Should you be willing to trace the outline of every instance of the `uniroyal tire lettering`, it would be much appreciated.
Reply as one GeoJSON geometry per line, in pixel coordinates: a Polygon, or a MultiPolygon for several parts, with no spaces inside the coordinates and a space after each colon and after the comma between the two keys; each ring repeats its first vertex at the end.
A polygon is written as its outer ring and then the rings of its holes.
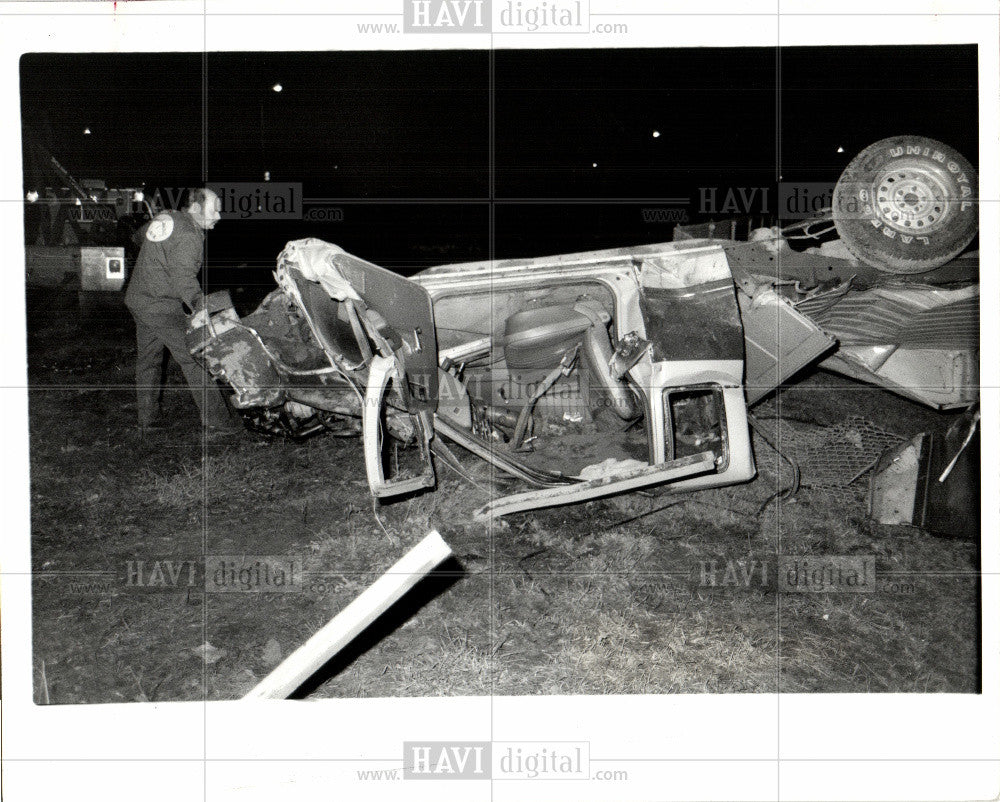
{"type": "Polygon", "coordinates": [[[975,168],[949,146],[925,137],[910,135],[885,139],[866,148],[844,169],[836,189],[839,202],[834,204],[833,217],[840,239],[859,260],[884,272],[894,274],[919,274],[946,263],[961,253],[975,236],[977,225],[977,178],[975,168]],[[921,203],[911,202],[899,192],[882,192],[886,175],[897,175],[908,183],[894,187],[898,191],[909,186],[923,187],[926,192],[914,190],[921,203]],[[857,209],[849,208],[853,199],[857,209]]]}

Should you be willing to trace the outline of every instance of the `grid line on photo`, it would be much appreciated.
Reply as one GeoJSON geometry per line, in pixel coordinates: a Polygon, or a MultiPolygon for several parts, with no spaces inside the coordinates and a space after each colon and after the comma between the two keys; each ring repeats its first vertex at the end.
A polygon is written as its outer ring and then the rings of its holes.
{"type": "MultiPolygon", "coordinates": [[[[209,75],[208,66],[208,29],[207,0],[202,0],[203,22],[202,30],[203,44],[203,51],[201,55],[201,186],[207,186],[209,181],[208,98],[209,75]]],[[[202,753],[207,765],[208,751],[208,677],[209,657],[206,649],[201,665],[201,686],[203,698],[202,753]]],[[[202,560],[207,561],[208,554],[209,520],[209,471],[202,472],[202,537],[201,542],[202,560]]],[[[208,610],[210,602],[209,594],[205,593],[202,605],[202,624],[201,647],[208,645],[208,610]]],[[[202,465],[207,464],[209,447],[207,426],[202,429],[202,465]]],[[[203,768],[203,792],[207,802],[208,798],[208,777],[207,768],[203,768]]],[[[207,409],[209,401],[208,390],[206,386],[202,391],[202,409],[207,409]]],[[[208,256],[208,247],[206,243],[205,254],[206,263],[208,256]]]]}
{"type": "MultiPolygon", "coordinates": [[[[487,523],[488,533],[488,560],[489,582],[488,600],[489,622],[489,670],[490,718],[489,725],[490,741],[495,741],[495,701],[497,681],[497,590],[496,586],[497,538],[497,523],[492,517],[487,523]]],[[[488,193],[490,199],[489,220],[488,258],[492,263],[496,257],[496,220],[494,200],[496,196],[496,67],[494,34],[491,30],[488,60],[488,193]]],[[[497,472],[492,460],[489,467],[490,491],[490,501],[494,502],[497,472]]],[[[494,277],[491,272],[490,281],[490,319],[496,317],[494,277]]],[[[491,780],[491,796],[493,787],[491,780]]]]}
{"type": "MultiPolygon", "coordinates": [[[[775,736],[775,774],[777,799],[781,800],[782,764],[781,760],[782,734],[782,720],[781,711],[783,686],[782,665],[782,594],[778,592],[775,596],[775,635],[776,659],[775,736]]],[[[776,0],[779,13],[776,17],[775,78],[775,163],[774,177],[776,182],[780,184],[782,173],[783,118],[782,113],[783,87],[781,36],[781,0],[776,0]]],[[[783,488],[779,487],[781,473],[780,464],[776,464],[774,497],[775,511],[775,530],[777,534],[777,553],[783,555],[783,488]]],[[[781,440],[783,420],[783,396],[780,387],[775,394],[775,413],[777,442],[781,440]]],[[[779,349],[775,358],[778,375],[783,375],[783,354],[779,349]]],[[[776,341],[780,342],[783,319],[780,315],[777,319],[776,341]]],[[[776,462],[780,462],[783,456],[772,444],[772,449],[776,462]]],[[[782,255],[779,250],[777,261],[780,269],[782,255]]]]}

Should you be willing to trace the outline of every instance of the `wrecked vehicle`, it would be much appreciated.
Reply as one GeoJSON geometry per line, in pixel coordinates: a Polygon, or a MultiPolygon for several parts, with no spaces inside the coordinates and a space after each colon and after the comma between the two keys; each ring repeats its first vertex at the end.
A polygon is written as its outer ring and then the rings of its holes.
{"type": "MultiPolygon", "coordinates": [[[[457,445],[534,489],[496,498],[476,512],[478,519],[586,500],[655,485],[686,491],[746,482],[755,475],[747,408],[806,366],[824,357],[824,365],[940,407],[968,405],[978,397],[978,320],[964,321],[979,305],[974,281],[954,289],[912,282],[900,285],[879,254],[866,265],[851,252],[874,253],[853,235],[851,251],[812,253],[793,251],[780,230],[758,231],[745,242],[679,229],[675,242],[553,256],[438,266],[406,279],[319,239],[290,241],[277,260],[277,287],[253,313],[240,318],[226,292],[212,294],[190,323],[189,345],[215,377],[233,387],[233,403],[257,429],[299,437],[321,430],[362,437],[368,483],[376,499],[414,492],[435,485],[437,459],[463,471],[448,444],[457,445]]],[[[950,206],[967,201],[935,172],[933,180],[919,178],[915,158],[937,163],[930,140],[919,140],[930,156],[915,155],[895,139],[871,146],[885,157],[864,162],[874,186],[840,183],[840,198],[852,191],[881,202],[896,181],[908,182],[883,208],[868,204],[869,224],[907,229],[932,217],[968,220],[950,206]]],[[[880,234],[891,242],[898,269],[898,249],[916,244],[880,234]]],[[[919,262],[925,266],[942,258],[921,250],[919,262]]],[[[976,175],[962,164],[964,178],[976,175]]]]}
{"type": "Polygon", "coordinates": [[[408,280],[316,239],[290,242],[277,261],[278,287],[253,314],[238,319],[226,293],[214,294],[192,323],[192,348],[213,374],[233,386],[235,407],[255,412],[259,424],[294,433],[320,427],[363,434],[368,480],[375,497],[383,498],[434,485],[433,453],[450,460],[444,438],[487,460],[497,469],[543,489],[495,500],[480,515],[502,514],[543,504],[570,503],[668,481],[687,490],[745,481],[754,475],[743,387],[743,333],[736,295],[723,249],[711,243],[693,246],[672,243],[544,258],[437,267],[408,280]],[[402,464],[393,442],[410,444],[411,464],[402,464]]]}
{"type": "MultiPolygon", "coordinates": [[[[684,242],[709,238],[723,246],[732,271],[744,295],[751,298],[764,286],[778,291],[799,312],[838,342],[819,366],[854,379],[872,383],[936,409],[966,408],[979,400],[979,252],[966,250],[978,232],[977,173],[962,156],[944,144],[923,137],[898,136],[870,145],[848,165],[833,191],[833,207],[820,217],[779,229],[758,229],[740,237],[735,221],[676,228],[674,237],[684,242]],[[794,251],[791,241],[813,241],[818,246],[794,251]]],[[[749,402],[760,397],[748,387],[749,402]]],[[[755,334],[748,329],[748,352],[755,334]]]]}

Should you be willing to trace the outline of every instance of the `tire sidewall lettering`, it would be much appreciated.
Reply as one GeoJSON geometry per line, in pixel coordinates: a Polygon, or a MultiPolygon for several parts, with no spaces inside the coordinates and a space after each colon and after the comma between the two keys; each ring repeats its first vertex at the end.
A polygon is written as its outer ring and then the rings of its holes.
{"type": "Polygon", "coordinates": [[[921,273],[943,264],[957,256],[975,236],[978,205],[975,199],[976,169],[959,153],[948,145],[929,138],[914,135],[892,137],[869,146],[845,168],[838,183],[839,192],[834,195],[834,220],[841,238],[852,253],[864,262],[888,273],[921,273]],[[874,204],[877,175],[888,170],[902,170],[905,166],[920,170],[937,172],[955,198],[951,204],[952,222],[930,234],[903,231],[882,219],[874,204]]]}

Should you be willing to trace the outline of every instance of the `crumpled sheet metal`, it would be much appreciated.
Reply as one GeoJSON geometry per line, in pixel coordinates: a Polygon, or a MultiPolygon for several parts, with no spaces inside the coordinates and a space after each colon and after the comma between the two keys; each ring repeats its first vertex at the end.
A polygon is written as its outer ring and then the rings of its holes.
{"type": "Polygon", "coordinates": [[[230,402],[237,408],[242,409],[254,407],[272,407],[280,403],[284,396],[281,381],[263,345],[254,332],[244,326],[227,321],[228,325],[221,326],[206,344],[201,353],[210,374],[229,383],[235,392],[230,402]]]}
{"type": "Polygon", "coordinates": [[[824,330],[837,338],[842,345],[893,345],[926,348],[977,348],[979,340],[979,289],[977,285],[955,290],[947,290],[930,287],[895,286],[848,293],[835,303],[820,311],[814,311],[809,317],[824,330]]]}
{"type": "Polygon", "coordinates": [[[338,301],[350,300],[360,301],[361,297],[342,274],[336,263],[336,255],[347,253],[342,248],[316,238],[308,238],[299,240],[290,241],[280,255],[278,260],[279,270],[284,266],[296,268],[307,280],[319,283],[331,298],[338,301]]]}
{"type": "Polygon", "coordinates": [[[746,372],[744,383],[748,405],[756,403],[802,368],[833,347],[835,340],[772,289],[759,292],[753,299],[742,293],[738,294],[744,331],[746,372]]]}
{"type": "Polygon", "coordinates": [[[871,382],[904,396],[938,409],[957,408],[967,406],[979,400],[979,382],[978,349],[956,349],[900,348],[896,346],[845,346],[819,364],[819,366],[864,382],[871,382]]]}
{"type": "MultiPolygon", "coordinates": [[[[853,281],[849,280],[832,288],[815,291],[807,292],[801,300],[792,300],[793,304],[798,311],[814,320],[817,316],[831,308],[852,290],[853,281]]],[[[796,290],[800,291],[800,285],[796,282],[796,290]]]]}

